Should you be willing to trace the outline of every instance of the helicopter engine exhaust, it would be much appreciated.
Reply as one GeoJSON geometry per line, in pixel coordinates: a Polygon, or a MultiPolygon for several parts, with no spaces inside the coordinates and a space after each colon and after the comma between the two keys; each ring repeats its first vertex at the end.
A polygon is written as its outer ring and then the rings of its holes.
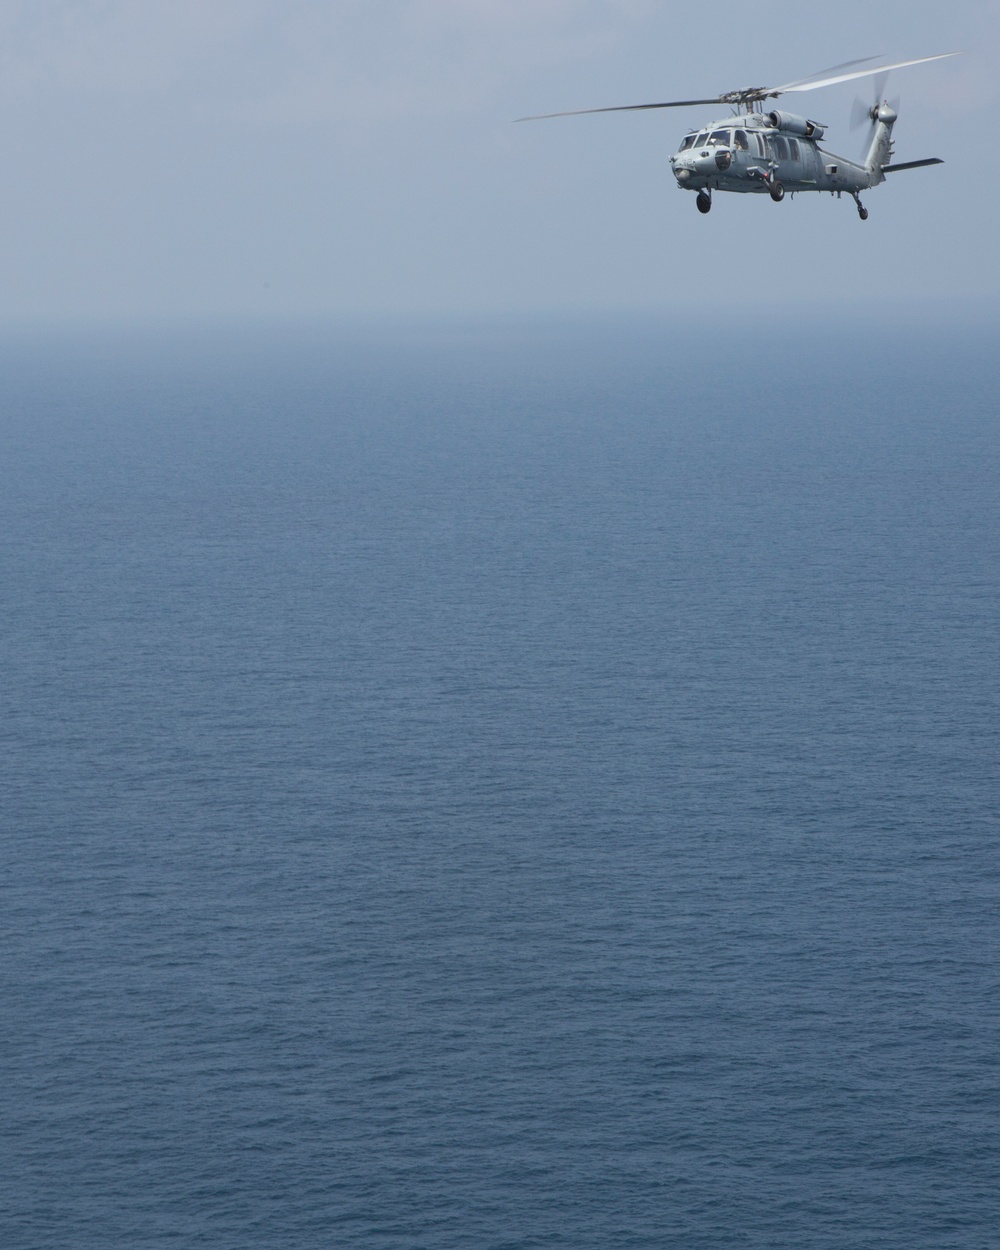
{"type": "Polygon", "coordinates": [[[819,123],[791,114],[775,110],[767,113],[767,119],[774,128],[787,133],[815,139],[821,139],[825,132],[825,127],[819,123]]]}

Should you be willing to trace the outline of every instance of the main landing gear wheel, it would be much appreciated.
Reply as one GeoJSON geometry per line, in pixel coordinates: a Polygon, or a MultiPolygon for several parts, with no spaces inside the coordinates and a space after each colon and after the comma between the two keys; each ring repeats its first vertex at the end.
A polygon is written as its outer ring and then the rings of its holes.
{"type": "Polygon", "coordinates": [[[697,195],[696,202],[698,210],[701,214],[706,214],[710,212],[712,205],[712,200],[710,194],[703,190],[700,190],[697,195]]]}
{"type": "Polygon", "coordinates": [[[785,191],[783,186],[779,181],[775,181],[770,185],[769,192],[770,196],[774,202],[778,203],[782,201],[785,195],[785,191]]]}

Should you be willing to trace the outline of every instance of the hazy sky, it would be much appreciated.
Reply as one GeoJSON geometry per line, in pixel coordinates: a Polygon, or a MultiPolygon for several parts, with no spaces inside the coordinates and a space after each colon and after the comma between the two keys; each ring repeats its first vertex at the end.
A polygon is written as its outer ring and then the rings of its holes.
{"type": "MultiPolygon", "coordinates": [[[[0,186],[0,318],[85,316],[641,308],[853,296],[860,300],[992,296],[998,291],[996,105],[1000,99],[1000,4],[995,0],[841,0],[835,5],[725,0],[702,6],[653,0],[0,0],[0,186]],[[796,78],[846,59],[884,53],[897,60],[959,48],[969,55],[896,73],[887,92],[901,97],[896,159],[944,156],[947,166],[899,175],[865,197],[872,218],[862,225],[851,201],[806,195],[776,206],[766,197],[718,196],[711,216],[697,214],[693,195],[676,189],[667,161],[684,129],[720,110],[662,111],[512,125],[521,114],[689,96],[796,78]]],[[[856,157],[861,141],[848,127],[854,83],[797,98],[798,107],[830,125],[827,147],[856,157]]]]}

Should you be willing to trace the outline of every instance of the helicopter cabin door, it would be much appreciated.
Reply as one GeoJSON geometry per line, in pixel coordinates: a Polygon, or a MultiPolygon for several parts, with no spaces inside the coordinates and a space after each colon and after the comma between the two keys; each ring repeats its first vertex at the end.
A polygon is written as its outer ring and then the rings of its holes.
{"type": "Polygon", "coordinates": [[[803,159],[803,145],[797,138],[783,134],[777,134],[769,138],[768,143],[772,157],[777,165],[776,176],[784,183],[793,185],[807,179],[807,167],[803,159]]]}

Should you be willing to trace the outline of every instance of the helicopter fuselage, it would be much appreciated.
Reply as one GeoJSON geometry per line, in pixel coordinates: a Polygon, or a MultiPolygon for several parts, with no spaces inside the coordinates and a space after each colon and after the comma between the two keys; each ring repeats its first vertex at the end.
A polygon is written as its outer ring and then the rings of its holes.
{"type": "Polygon", "coordinates": [[[857,194],[886,180],[882,168],[890,162],[892,150],[891,131],[897,115],[888,105],[882,105],[873,116],[876,126],[867,158],[862,164],[828,152],[820,146],[825,127],[813,121],[782,112],[752,112],[726,118],[688,133],[670,160],[678,186],[708,195],[714,190],[741,193],[768,193],[777,200],[785,194],[810,191],[857,194]]]}
{"type": "Polygon", "coordinates": [[[776,202],[795,192],[829,192],[839,197],[845,192],[853,198],[863,221],[870,215],[860,201],[860,192],[883,183],[887,173],[943,163],[938,157],[892,164],[892,128],[898,116],[893,108],[880,98],[889,71],[959,55],[953,52],[872,66],[875,56],[845,62],[813,75],[778,86],[752,86],[711,96],[539,114],[517,120],[534,121],[571,116],[722,105],[732,106],[733,115],[688,133],[670,162],[679,187],[696,192],[697,209],[704,214],[711,210],[713,192],[766,193],[776,202]],[[789,93],[807,92],[867,77],[877,77],[875,104],[865,111],[873,124],[867,153],[859,162],[838,156],[819,146],[826,127],[814,121],[777,109],[768,112],[766,102],[789,93]]]}

